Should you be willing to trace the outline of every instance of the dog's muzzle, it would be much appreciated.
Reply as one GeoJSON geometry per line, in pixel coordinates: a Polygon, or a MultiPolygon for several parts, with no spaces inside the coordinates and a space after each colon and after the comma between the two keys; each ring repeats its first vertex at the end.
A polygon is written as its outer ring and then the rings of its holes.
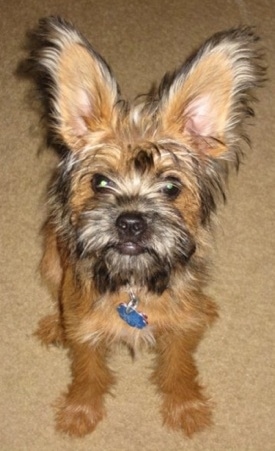
{"type": "Polygon", "coordinates": [[[144,238],[145,233],[147,229],[147,223],[141,213],[135,212],[126,212],[121,214],[120,214],[116,221],[116,226],[118,233],[119,238],[119,242],[117,246],[117,250],[122,254],[127,255],[137,255],[146,251],[142,243],[142,238],[144,238]]]}

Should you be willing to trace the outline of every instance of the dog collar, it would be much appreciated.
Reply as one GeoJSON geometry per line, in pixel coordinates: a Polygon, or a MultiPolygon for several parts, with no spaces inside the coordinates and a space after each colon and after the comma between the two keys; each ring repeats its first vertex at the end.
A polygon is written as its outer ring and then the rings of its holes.
{"type": "Polygon", "coordinates": [[[144,313],[137,311],[137,308],[139,301],[137,297],[132,291],[133,290],[129,289],[129,296],[130,298],[128,303],[120,303],[118,307],[117,306],[117,311],[122,320],[124,320],[129,326],[141,329],[147,326],[148,322],[147,316],[144,313]]]}

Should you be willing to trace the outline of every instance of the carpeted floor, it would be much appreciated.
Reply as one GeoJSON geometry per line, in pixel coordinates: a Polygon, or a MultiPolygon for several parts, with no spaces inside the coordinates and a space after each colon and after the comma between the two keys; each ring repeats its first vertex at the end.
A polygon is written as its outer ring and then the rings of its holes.
{"type": "Polygon", "coordinates": [[[275,295],[275,154],[274,150],[275,92],[275,6],[273,0],[76,0],[0,0],[0,113],[1,135],[0,148],[1,224],[1,304],[0,327],[1,372],[0,451],[145,451],[234,451],[275,451],[275,345],[274,341],[275,295]],[[49,296],[40,282],[37,270],[40,253],[39,229],[43,219],[43,194],[54,160],[50,152],[38,152],[42,140],[38,117],[25,100],[28,85],[14,76],[17,64],[24,55],[23,45],[26,31],[37,23],[38,17],[57,14],[74,21],[111,65],[124,92],[129,97],[147,91],[152,81],[159,80],[163,73],[181,63],[192,49],[214,32],[240,24],[255,25],[266,49],[269,80],[265,89],[260,91],[255,124],[250,131],[254,150],[249,153],[238,177],[232,180],[228,205],[222,211],[214,258],[214,280],[209,289],[219,303],[221,317],[201,345],[197,356],[202,378],[215,402],[215,426],[189,440],[180,434],[171,432],[162,427],[158,409],[158,400],[153,387],[147,382],[150,371],[149,355],[138,356],[134,363],[123,349],[113,356],[112,365],[119,375],[116,396],[107,398],[108,416],[91,436],[79,440],[61,436],[54,431],[52,403],[69,381],[69,363],[64,350],[42,348],[32,335],[39,318],[50,310],[49,296]]]}

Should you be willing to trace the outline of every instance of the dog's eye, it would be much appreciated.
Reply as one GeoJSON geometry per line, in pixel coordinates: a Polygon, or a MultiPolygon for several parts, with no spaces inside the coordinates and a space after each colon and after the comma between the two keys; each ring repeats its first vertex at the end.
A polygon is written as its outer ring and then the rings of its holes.
{"type": "Polygon", "coordinates": [[[171,178],[171,179],[166,180],[166,182],[162,189],[162,192],[167,196],[172,199],[175,199],[179,194],[181,189],[181,185],[179,180],[175,178],[171,178]]]}
{"type": "Polygon", "coordinates": [[[99,174],[95,174],[92,179],[92,187],[94,191],[95,192],[99,193],[103,193],[108,191],[113,187],[113,183],[110,179],[103,175],[99,174]]]}

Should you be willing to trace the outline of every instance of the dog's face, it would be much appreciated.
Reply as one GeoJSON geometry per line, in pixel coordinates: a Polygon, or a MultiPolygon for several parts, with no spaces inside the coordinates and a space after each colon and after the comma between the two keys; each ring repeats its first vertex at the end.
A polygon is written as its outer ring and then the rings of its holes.
{"type": "Polygon", "coordinates": [[[62,158],[56,179],[51,190],[52,218],[73,259],[88,269],[99,291],[115,291],[125,284],[144,286],[150,291],[160,293],[167,288],[172,276],[181,274],[197,264],[202,252],[205,236],[211,214],[215,209],[217,199],[224,196],[224,183],[230,162],[237,165],[240,157],[239,142],[243,134],[241,127],[245,117],[251,114],[250,101],[250,90],[261,83],[261,72],[252,34],[247,29],[218,34],[211,39],[175,73],[164,78],[158,89],[130,105],[122,101],[117,84],[108,66],[73,27],[55,19],[41,24],[38,47],[34,56],[40,65],[39,76],[44,75],[43,89],[47,92],[46,105],[51,121],[51,131],[55,141],[62,146],[62,158]]]}
{"type": "Polygon", "coordinates": [[[187,168],[192,164],[192,158],[186,154],[186,161],[179,162],[175,161],[175,156],[156,143],[146,141],[135,146],[135,143],[119,147],[115,138],[108,150],[108,157],[104,159],[105,145],[93,156],[79,162],[72,180],[74,190],[70,199],[73,224],[77,237],[77,251],[79,259],[90,259],[93,264],[93,270],[97,286],[101,290],[116,290],[119,286],[127,284],[146,286],[150,290],[160,293],[167,287],[171,271],[181,268],[188,262],[196,247],[196,230],[199,225],[201,216],[199,195],[194,174],[187,168]]]}

